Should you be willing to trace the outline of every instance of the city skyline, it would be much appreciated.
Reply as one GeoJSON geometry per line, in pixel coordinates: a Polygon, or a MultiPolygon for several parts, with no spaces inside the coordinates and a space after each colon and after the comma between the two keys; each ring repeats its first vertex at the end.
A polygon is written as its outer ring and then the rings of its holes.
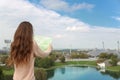
{"type": "Polygon", "coordinates": [[[62,48],[89,48],[93,49],[94,48],[103,48],[103,41],[104,43],[104,48],[107,49],[118,49],[118,42],[116,42],[120,40],[120,1],[118,0],[4,0],[0,1],[0,48],[1,48],[7,45],[4,42],[5,39],[12,40],[15,31],[18,25],[21,21],[28,21],[32,23],[33,25],[34,31],[34,35],[39,35],[51,37],[53,40],[53,47],[57,49],[62,48]]]}

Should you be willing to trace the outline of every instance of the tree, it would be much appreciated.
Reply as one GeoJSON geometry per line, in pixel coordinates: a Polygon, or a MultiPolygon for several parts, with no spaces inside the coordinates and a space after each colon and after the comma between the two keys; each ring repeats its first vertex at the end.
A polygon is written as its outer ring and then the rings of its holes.
{"type": "MultiPolygon", "coordinates": [[[[116,66],[118,61],[118,56],[112,53],[108,54],[106,53],[102,53],[99,55],[99,59],[103,59],[104,62],[105,59],[109,59],[110,60],[110,64],[113,66],[116,66]]],[[[96,61],[99,62],[100,62],[100,60],[96,61]]]]}
{"type": "Polygon", "coordinates": [[[51,57],[47,57],[45,58],[36,58],[35,63],[36,68],[37,67],[48,68],[54,65],[54,61],[51,57]]]}
{"type": "Polygon", "coordinates": [[[98,57],[100,58],[107,59],[108,55],[107,53],[100,53],[100,55],[98,57]]]}
{"type": "Polygon", "coordinates": [[[4,80],[4,77],[2,69],[0,67],[0,80],[4,80]]]}
{"type": "Polygon", "coordinates": [[[79,55],[77,53],[73,52],[71,54],[71,58],[79,58],[79,55]]]}
{"type": "Polygon", "coordinates": [[[7,58],[8,60],[8,55],[5,55],[1,57],[0,61],[2,64],[6,64],[7,58]]]}
{"type": "Polygon", "coordinates": [[[47,72],[43,69],[42,68],[37,70],[36,69],[35,74],[36,80],[47,80],[47,72]]]}
{"type": "Polygon", "coordinates": [[[65,57],[63,56],[61,56],[60,59],[61,62],[64,63],[65,63],[65,57]]]}
{"type": "Polygon", "coordinates": [[[85,53],[83,53],[79,54],[79,57],[82,58],[88,58],[89,56],[89,55],[85,53]]]}
{"type": "Polygon", "coordinates": [[[112,55],[111,57],[111,61],[109,62],[113,65],[111,66],[116,66],[118,61],[117,55],[112,55]]]}

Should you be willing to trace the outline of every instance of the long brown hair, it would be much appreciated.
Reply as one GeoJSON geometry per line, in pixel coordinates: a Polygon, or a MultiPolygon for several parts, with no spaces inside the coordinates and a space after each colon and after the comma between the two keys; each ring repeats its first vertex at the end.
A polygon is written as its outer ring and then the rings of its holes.
{"type": "Polygon", "coordinates": [[[30,58],[32,52],[33,46],[33,29],[32,24],[26,21],[25,21],[21,23],[20,23],[14,35],[14,38],[12,43],[11,44],[11,48],[9,61],[9,65],[14,64],[18,66],[19,65],[29,63],[27,62],[31,59],[30,58]]]}

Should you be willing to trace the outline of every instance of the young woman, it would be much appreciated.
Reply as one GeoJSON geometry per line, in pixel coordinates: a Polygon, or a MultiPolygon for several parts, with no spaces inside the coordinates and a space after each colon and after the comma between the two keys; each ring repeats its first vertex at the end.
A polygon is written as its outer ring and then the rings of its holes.
{"type": "Polygon", "coordinates": [[[20,24],[17,29],[14,35],[14,37],[13,41],[11,45],[11,49],[9,61],[9,65],[12,65],[13,63],[14,67],[15,72],[14,70],[13,80],[35,80],[34,73],[34,63],[35,57],[44,57],[48,56],[52,49],[52,47],[53,46],[49,45],[48,49],[44,52],[39,48],[37,44],[33,39],[33,29],[32,24],[26,21],[25,21],[21,23],[20,24]]]}

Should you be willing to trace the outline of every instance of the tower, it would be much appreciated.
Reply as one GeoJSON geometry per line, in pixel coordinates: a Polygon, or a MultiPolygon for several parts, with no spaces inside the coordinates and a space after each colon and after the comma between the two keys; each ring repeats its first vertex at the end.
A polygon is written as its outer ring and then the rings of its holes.
{"type": "Polygon", "coordinates": [[[104,43],[104,41],[102,41],[103,50],[105,50],[104,43]]]}
{"type": "Polygon", "coordinates": [[[119,41],[117,41],[118,52],[119,54],[119,41]]]}

